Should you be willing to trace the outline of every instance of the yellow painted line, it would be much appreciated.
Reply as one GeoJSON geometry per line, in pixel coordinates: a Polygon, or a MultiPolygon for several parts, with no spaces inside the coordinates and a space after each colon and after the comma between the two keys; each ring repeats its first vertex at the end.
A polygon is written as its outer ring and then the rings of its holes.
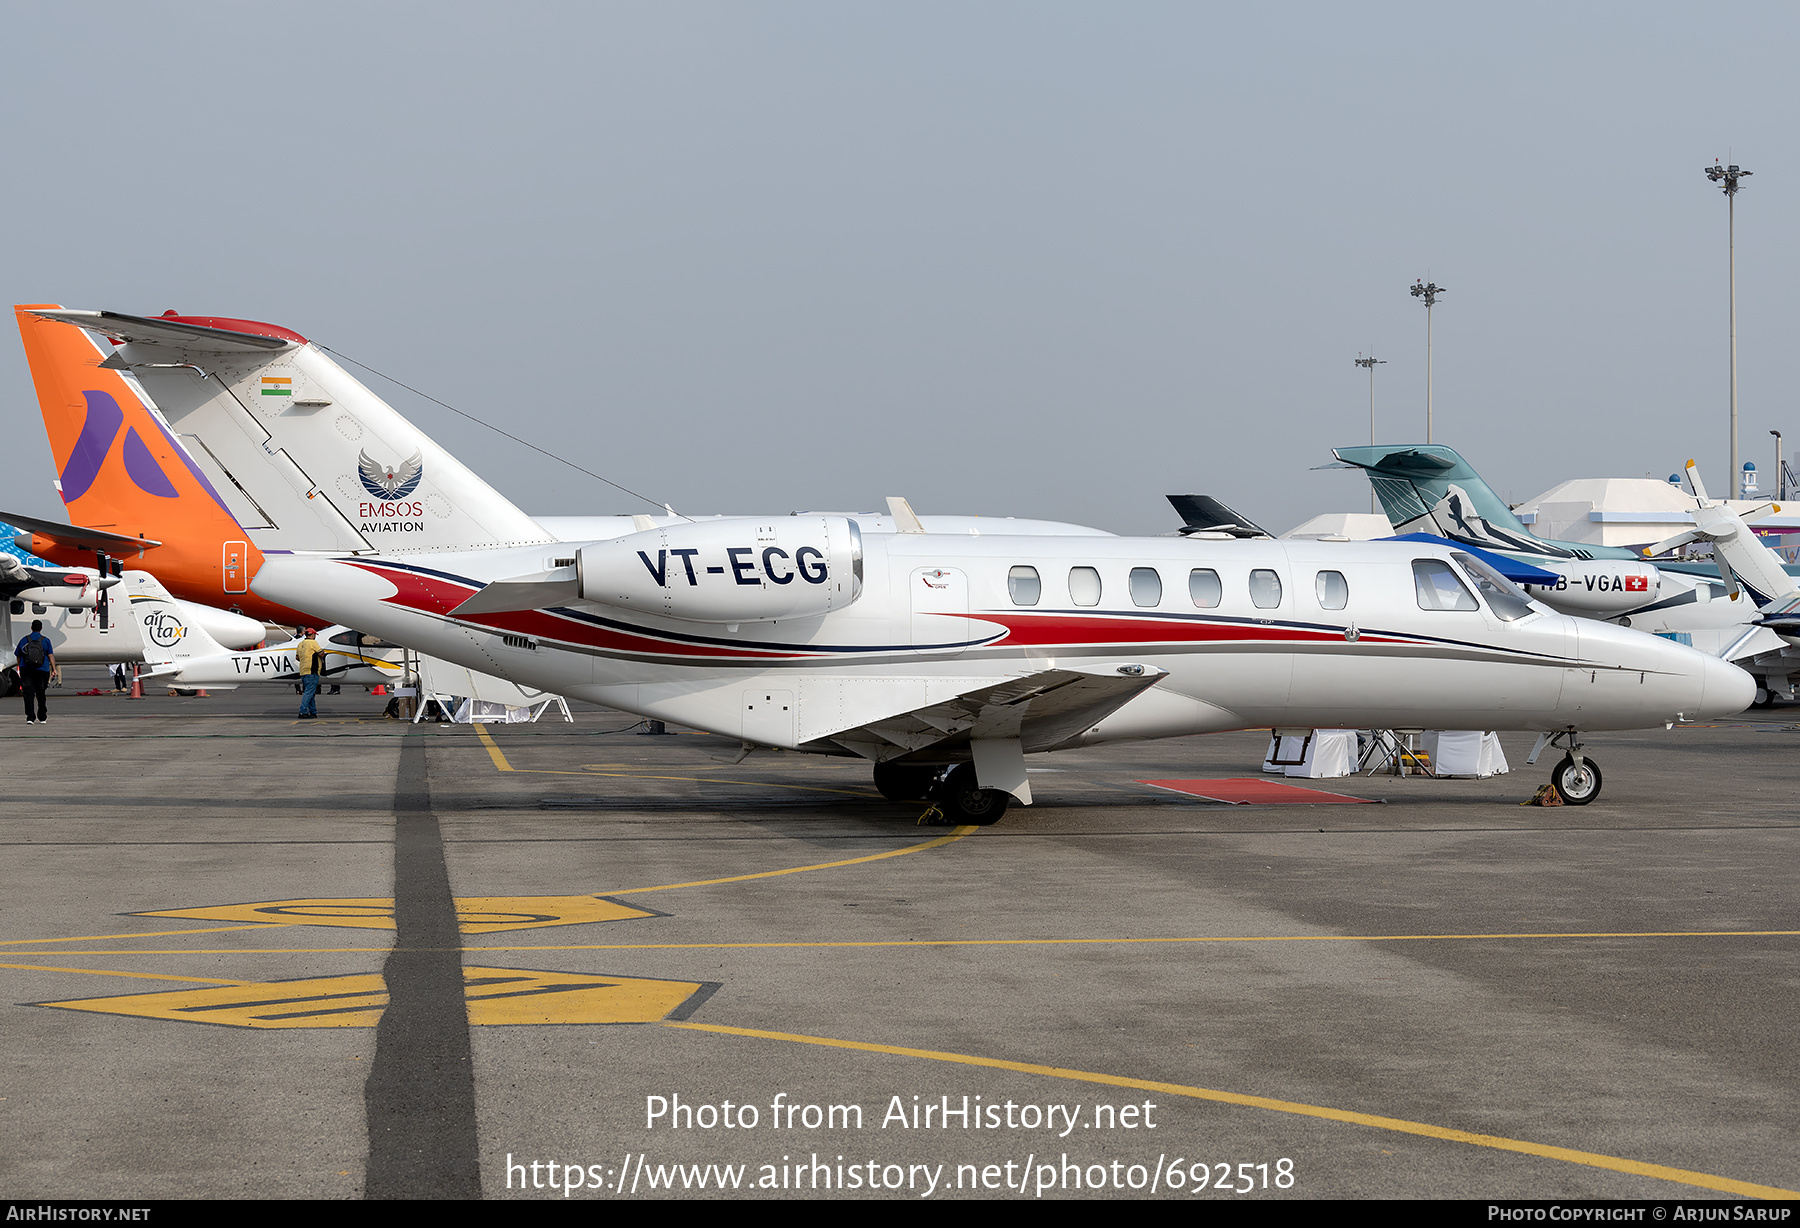
{"type": "Polygon", "coordinates": [[[933,840],[899,849],[850,859],[728,877],[638,888],[608,890],[594,893],[606,896],[644,893],[704,885],[713,885],[781,876],[829,868],[837,868],[882,860],[936,848],[964,838],[978,830],[975,826],[966,825],[955,828],[950,834],[933,840]]]}
{"type": "Polygon", "coordinates": [[[478,737],[485,746],[491,759],[498,770],[504,772],[513,772],[514,769],[486,729],[485,724],[478,723],[475,727],[478,737]]]}
{"type": "MultiPolygon", "coordinates": [[[[610,951],[933,947],[1228,944],[1233,943],[1539,940],[1603,938],[1699,938],[1781,936],[1800,936],[1796,930],[1758,930],[1750,931],[1691,931],[1433,934],[1427,935],[1321,935],[1125,938],[916,939],[876,940],[660,943],[475,945],[456,948],[465,952],[610,951]]],[[[114,956],[360,953],[386,953],[396,948],[382,946],[318,948],[178,948],[143,950],[43,951],[14,951],[15,955],[114,956]]],[[[769,873],[782,874],[823,867],[813,866],[769,873]]],[[[878,855],[894,856],[917,848],[878,855]]],[[[693,883],[672,886],[705,885],[693,883]]]]}
{"type": "MultiPolygon", "coordinates": [[[[574,896],[457,897],[453,902],[461,934],[471,934],[586,924],[647,917],[655,914],[635,907],[589,895],[574,896]]],[[[262,921],[281,924],[383,929],[394,929],[394,900],[390,897],[358,897],[279,900],[161,910],[136,915],[224,921],[262,921]]]]}
{"type": "Polygon", "coordinates": [[[476,731],[497,769],[503,772],[523,774],[557,774],[587,777],[603,777],[736,784],[862,797],[879,796],[874,791],[829,789],[766,781],[724,780],[713,778],[651,774],[633,771],[621,772],[606,772],[590,770],[573,771],[540,769],[519,769],[512,766],[487,730],[484,724],[476,724],[476,731]]]}
{"type": "Polygon", "coordinates": [[[970,1055],[818,1037],[808,1035],[689,1022],[671,1022],[666,1027],[917,1058],[1114,1086],[1324,1119],[1542,1157],[1745,1196],[1768,1199],[1800,1199],[1800,1192],[1655,1164],[1498,1136],[1486,1135],[1402,1119],[1191,1086],[970,1055]]]}
{"type": "Polygon", "coordinates": [[[55,967],[5,963],[0,965],[0,969],[30,970],[69,973],[189,982],[217,985],[239,986],[251,983],[243,980],[150,974],[122,971],[64,967],[55,967]]]}
{"type": "MultiPolygon", "coordinates": [[[[375,1027],[390,1001],[383,974],[364,974],[270,982],[210,982],[203,987],[96,998],[40,1002],[31,1005],[98,1013],[261,1029],[375,1027]]],[[[706,987],[702,983],[548,971],[468,966],[462,970],[466,1014],[470,1025],[648,1024],[660,1021],[706,987]]]]}
{"type": "Polygon", "coordinates": [[[226,932],[250,929],[267,929],[266,925],[237,925],[184,930],[114,934],[57,938],[43,938],[0,941],[0,946],[15,946],[38,943],[117,939],[128,939],[206,933],[226,932]]]}

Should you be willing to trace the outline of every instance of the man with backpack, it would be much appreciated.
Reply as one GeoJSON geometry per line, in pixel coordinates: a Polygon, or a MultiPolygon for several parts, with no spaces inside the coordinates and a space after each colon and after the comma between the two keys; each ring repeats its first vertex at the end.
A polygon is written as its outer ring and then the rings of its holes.
{"type": "Polygon", "coordinates": [[[19,641],[15,650],[21,687],[28,724],[47,723],[46,692],[56,668],[52,642],[42,634],[42,620],[33,620],[31,633],[19,641]]]}
{"type": "Polygon", "coordinates": [[[324,651],[315,639],[315,629],[306,626],[302,631],[302,639],[296,650],[297,665],[302,681],[302,702],[299,712],[299,719],[316,719],[315,701],[324,665],[324,651]]]}

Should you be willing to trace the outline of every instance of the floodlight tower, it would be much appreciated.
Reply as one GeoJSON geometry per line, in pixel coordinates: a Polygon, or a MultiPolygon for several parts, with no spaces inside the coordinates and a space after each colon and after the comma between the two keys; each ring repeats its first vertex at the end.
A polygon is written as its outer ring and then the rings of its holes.
{"type": "Polygon", "coordinates": [[[1721,166],[1715,159],[1715,164],[1703,170],[1709,181],[1722,185],[1721,189],[1728,199],[1729,326],[1730,334],[1730,471],[1732,482],[1738,481],[1739,468],[1736,334],[1735,319],[1735,197],[1740,188],[1740,179],[1750,177],[1752,172],[1744,171],[1736,164],[1721,166]]]}
{"type": "MultiPolygon", "coordinates": [[[[1374,375],[1373,366],[1378,365],[1386,365],[1386,360],[1379,360],[1372,356],[1360,357],[1354,361],[1356,366],[1365,368],[1369,373],[1370,414],[1370,440],[1372,447],[1376,442],[1374,396],[1374,375]]],[[[1376,498],[1371,485],[1371,513],[1377,513],[1376,498]]]]}
{"type": "Polygon", "coordinates": [[[1432,399],[1432,343],[1431,310],[1435,303],[1437,296],[1446,291],[1435,284],[1416,281],[1410,292],[1412,296],[1422,299],[1427,308],[1428,328],[1427,399],[1427,420],[1426,443],[1432,443],[1433,408],[1432,399]]]}
{"type": "Polygon", "coordinates": [[[1786,467],[1783,460],[1782,445],[1782,435],[1780,431],[1771,429],[1769,433],[1774,437],[1776,449],[1776,462],[1775,473],[1777,481],[1777,500],[1786,501],[1788,497],[1786,477],[1786,467]]]}

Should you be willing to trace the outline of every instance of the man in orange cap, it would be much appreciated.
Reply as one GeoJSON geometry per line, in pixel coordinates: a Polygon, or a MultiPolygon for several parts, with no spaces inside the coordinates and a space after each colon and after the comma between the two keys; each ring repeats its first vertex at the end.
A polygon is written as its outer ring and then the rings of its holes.
{"type": "Polygon", "coordinates": [[[315,700],[323,668],[324,652],[315,638],[315,628],[305,627],[296,653],[298,669],[301,675],[303,696],[299,712],[299,719],[316,719],[315,700]]]}

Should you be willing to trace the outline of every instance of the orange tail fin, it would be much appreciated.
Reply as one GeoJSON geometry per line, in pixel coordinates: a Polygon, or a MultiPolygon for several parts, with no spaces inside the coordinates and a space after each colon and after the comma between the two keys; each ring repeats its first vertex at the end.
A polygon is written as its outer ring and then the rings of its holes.
{"type": "MultiPolygon", "coordinates": [[[[105,356],[82,328],[36,315],[35,310],[57,310],[55,304],[27,304],[14,307],[58,475],[58,487],[73,524],[162,542],[145,553],[143,565],[183,598],[214,604],[252,605],[246,590],[263,558],[221,498],[162,420],[118,370],[104,368],[105,356]]],[[[40,551],[55,559],[60,547],[40,551]]]]}

